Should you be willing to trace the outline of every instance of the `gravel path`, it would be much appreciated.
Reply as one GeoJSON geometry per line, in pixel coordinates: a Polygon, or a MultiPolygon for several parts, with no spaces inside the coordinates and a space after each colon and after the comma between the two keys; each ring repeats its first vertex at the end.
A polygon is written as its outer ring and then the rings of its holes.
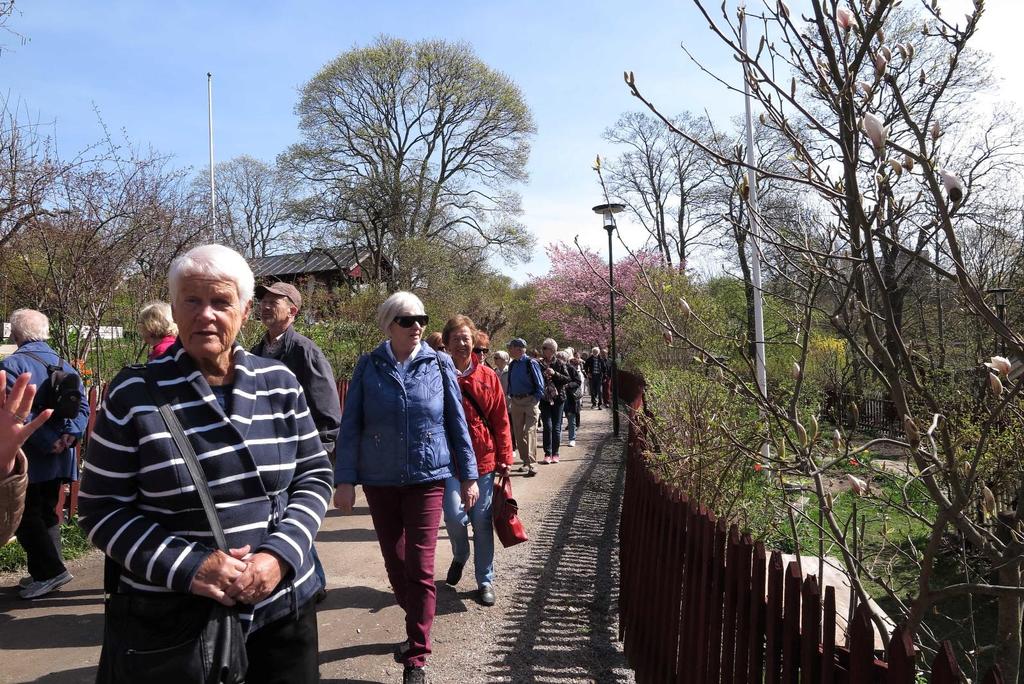
{"type": "MultiPolygon", "coordinates": [[[[497,606],[488,609],[477,604],[470,566],[456,589],[438,579],[438,610],[433,630],[434,650],[428,669],[430,682],[633,682],[616,639],[617,527],[623,480],[623,443],[610,437],[610,412],[585,410],[576,448],[563,447],[561,464],[542,467],[538,478],[514,477],[513,486],[531,541],[509,549],[496,548],[497,606]]],[[[342,516],[332,510],[316,541],[327,571],[330,590],[319,611],[321,679],[326,683],[401,682],[401,667],[390,657],[395,644],[404,639],[403,619],[390,591],[365,502],[360,496],[353,516],[342,516]]],[[[0,682],[42,682],[57,684],[93,682],[102,630],[101,557],[96,552],[74,563],[75,581],[49,597],[31,602],[20,601],[11,587],[17,575],[0,576],[0,682]]],[[[443,578],[451,559],[450,545],[442,527],[438,543],[436,577],[443,578]]]]}

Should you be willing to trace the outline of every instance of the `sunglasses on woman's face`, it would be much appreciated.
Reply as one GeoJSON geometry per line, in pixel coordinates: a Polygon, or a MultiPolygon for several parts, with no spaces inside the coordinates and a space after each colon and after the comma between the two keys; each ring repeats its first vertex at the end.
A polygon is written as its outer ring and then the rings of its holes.
{"type": "Polygon", "coordinates": [[[477,354],[485,354],[489,353],[489,348],[487,347],[474,347],[473,352],[477,354]]]}
{"type": "Polygon", "coordinates": [[[426,315],[401,315],[394,317],[393,322],[404,328],[411,328],[413,325],[418,323],[421,328],[425,328],[429,321],[429,317],[426,315]]]}

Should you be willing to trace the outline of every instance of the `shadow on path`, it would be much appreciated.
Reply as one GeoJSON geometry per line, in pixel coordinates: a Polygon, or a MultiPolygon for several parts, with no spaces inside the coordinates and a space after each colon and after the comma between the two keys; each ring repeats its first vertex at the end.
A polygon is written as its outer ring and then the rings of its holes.
{"type": "Polygon", "coordinates": [[[618,584],[617,543],[618,522],[625,472],[622,441],[609,437],[599,445],[590,463],[582,467],[555,497],[547,518],[559,524],[539,527],[530,542],[533,546],[516,599],[506,615],[498,643],[509,645],[498,649],[498,660],[488,665],[488,675],[495,680],[518,682],[554,681],[630,682],[633,676],[616,641],[618,584]]]}

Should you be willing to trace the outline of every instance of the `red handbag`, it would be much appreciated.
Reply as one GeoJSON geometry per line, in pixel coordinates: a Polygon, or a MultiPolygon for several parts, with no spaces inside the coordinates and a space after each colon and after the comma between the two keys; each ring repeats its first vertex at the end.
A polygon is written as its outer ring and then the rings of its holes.
{"type": "Polygon", "coordinates": [[[498,477],[495,481],[494,486],[492,508],[494,529],[503,546],[507,548],[529,540],[524,527],[518,516],[518,504],[512,496],[511,480],[507,477],[498,477]]]}

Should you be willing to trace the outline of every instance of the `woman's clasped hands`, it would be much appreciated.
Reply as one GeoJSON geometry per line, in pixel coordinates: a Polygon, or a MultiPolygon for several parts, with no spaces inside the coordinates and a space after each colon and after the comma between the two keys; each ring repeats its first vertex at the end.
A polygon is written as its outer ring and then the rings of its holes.
{"type": "Polygon", "coordinates": [[[232,606],[237,603],[256,604],[269,596],[282,580],[284,572],[282,562],[277,555],[267,551],[250,553],[250,545],[237,549],[229,549],[229,553],[217,550],[210,554],[200,567],[194,578],[190,589],[193,594],[207,597],[227,606],[232,606]]]}

